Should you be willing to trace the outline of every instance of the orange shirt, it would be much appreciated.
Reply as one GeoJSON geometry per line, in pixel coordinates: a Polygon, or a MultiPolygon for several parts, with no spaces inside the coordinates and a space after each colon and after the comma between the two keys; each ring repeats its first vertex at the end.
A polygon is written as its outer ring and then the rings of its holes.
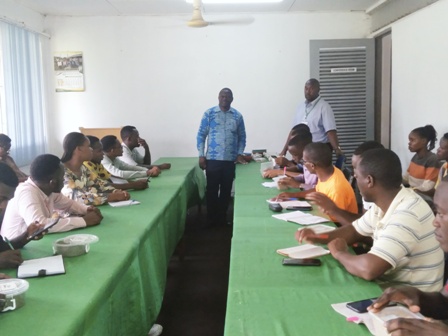
{"type": "MultiPolygon", "coordinates": [[[[352,187],[343,174],[338,168],[334,167],[334,173],[327,181],[323,182],[319,180],[316,186],[316,191],[320,192],[324,194],[332,200],[339,208],[347,211],[353,213],[358,214],[358,207],[354,191],[352,187]]],[[[333,221],[335,220],[331,218],[333,221]]]]}

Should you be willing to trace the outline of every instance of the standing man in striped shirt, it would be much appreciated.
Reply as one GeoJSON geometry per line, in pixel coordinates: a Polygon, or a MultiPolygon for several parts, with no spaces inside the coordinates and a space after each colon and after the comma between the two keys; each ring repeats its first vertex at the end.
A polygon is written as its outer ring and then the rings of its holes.
{"type": "Polygon", "coordinates": [[[376,280],[384,287],[399,285],[409,285],[426,292],[439,291],[442,287],[444,263],[444,255],[435,237],[433,224],[434,216],[428,204],[412,190],[401,185],[401,165],[398,156],[393,152],[387,149],[372,149],[361,154],[360,160],[354,170],[360,192],[365,201],[374,203],[370,209],[359,219],[348,225],[330,232],[327,239],[321,239],[310,229],[299,230],[296,237],[299,242],[306,241],[313,243],[327,243],[331,253],[346,269],[350,273],[366,280],[376,280]],[[348,251],[348,246],[361,241],[370,236],[373,240],[373,246],[367,254],[353,255],[348,251]]]}
{"type": "Polygon", "coordinates": [[[247,163],[242,156],[246,142],[246,135],[243,117],[240,112],[230,106],[233,100],[233,94],[231,90],[227,88],[223,88],[218,95],[219,105],[206,110],[202,118],[197,136],[197,147],[199,154],[199,166],[206,171],[207,183],[206,195],[207,209],[207,218],[210,224],[220,224],[226,222],[226,213],[230,202],[232,185],[235,174],[235,162],[244,164],[247,163]]]}

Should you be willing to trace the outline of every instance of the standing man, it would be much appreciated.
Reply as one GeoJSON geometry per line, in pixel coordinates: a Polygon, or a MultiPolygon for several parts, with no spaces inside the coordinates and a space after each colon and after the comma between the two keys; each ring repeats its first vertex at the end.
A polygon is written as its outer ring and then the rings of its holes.
{"type": "MultiPolygon", "coordinates": [[[[320,89],[320,84],[317,79],[311,78],[305,84],[304,93],[306,100],[299,105],[294,121],[294,125],[301,124],[305,124],[309,126],[313,138],[313,142],[320,142],[328,144],[331,149],[339,156],[343,154],[339,145],[335,120],[333,111],[330,105],[319,95],[320,89]]],[[[281,154],[286,154],[287,146],[287,141],[281,154]]]]}
{"type": "Polygon", "coordinates": [[[219,105],[208,109],[203,115],[197,136],[197,147],[199,154],[199,166],[206,170],[207,184],[206,194],[207,210],[207,217],[209,222],[214,224],[225,223],[226,219],[226,214],[230,200],[233,180],[235,176],[235,162],[244,164],[247,163],[242,156],[246,142],[246,135],[244,121],[242,115],[235,109],[230,106],[233,100],[233,92],[228,88],[223,88],[218,95],[219,105]],[[207,148],[205,153],[205,144],[207,138],[207,148]]]}

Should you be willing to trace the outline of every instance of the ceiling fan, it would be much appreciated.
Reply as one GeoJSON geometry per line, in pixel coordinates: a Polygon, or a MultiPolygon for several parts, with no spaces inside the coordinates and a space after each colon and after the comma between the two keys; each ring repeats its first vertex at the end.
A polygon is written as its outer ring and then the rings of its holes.
{"type": "Polygon", "coordinates": [[[197,28],[201,28],[210,25],[246,25],[251,23],[254,21],[253,17],[247,17],[249,16],[244,17],[219,21],[215,20],[209,21],[204,20],[202,13],[202,0],[193,0],[193,11],[192,18],[186,23],[190,27],[197,28]]]}

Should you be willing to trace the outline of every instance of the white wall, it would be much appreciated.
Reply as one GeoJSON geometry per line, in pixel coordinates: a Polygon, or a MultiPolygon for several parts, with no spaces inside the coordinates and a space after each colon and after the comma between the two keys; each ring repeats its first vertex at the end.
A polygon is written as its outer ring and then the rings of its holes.
{"type": "Polygon", "coordinates": [[[403,19],[392,26],[392,130],[391,139],[392,149],[400,156],[404,170],[408,166],[412,155],[408,150],[407,139],[409,132],[416,127],[432,124],[438,132],[439,138],[448,131],[448,63],[448,0],[442,0],[403,19]]]}
{"type": "Polygon", "coordinates": [[[16,2],[11,0],[0,0],[0,17],[5,18],[9,21],[23,24],[27,27],[38,32],[43,32],[44,26],[44,16],[32,10],[27,8],[20,5],[16,2]]]}
{"type": "Polygon", "coordinates": [[[46,18],[46,27],[52,36],[51,43],[52,51],[82,51],[84,55],[86,92],[80,93],[52,93],[53,106],[49,108],[50,152],[61,154],[61,142],[66,133],[77,130],[78,126],[91,127],[116,127],[128,124],[137,126],[141,135],[149,142],[154,158],[165,156],[196,156],[196,135],[201,116],[206,109],[217,104],[218,91],[224,87],[230,87],[234,93],[234,107],[241,111],[245,119],[248,138],[246,150],[262,147],[272,151],[279,151],[290,128],[296,106],[303,98],[303,86],[309,75],[309,39],[363,38],[368,34],[369,21],[365,15],[358,13],[295,13],[291,14],[256,14],[252,24],[236,26],[228,25],[194,29],[185,27],[186,17],[83,17],[79,18],[51,17],[46,18]]]}

